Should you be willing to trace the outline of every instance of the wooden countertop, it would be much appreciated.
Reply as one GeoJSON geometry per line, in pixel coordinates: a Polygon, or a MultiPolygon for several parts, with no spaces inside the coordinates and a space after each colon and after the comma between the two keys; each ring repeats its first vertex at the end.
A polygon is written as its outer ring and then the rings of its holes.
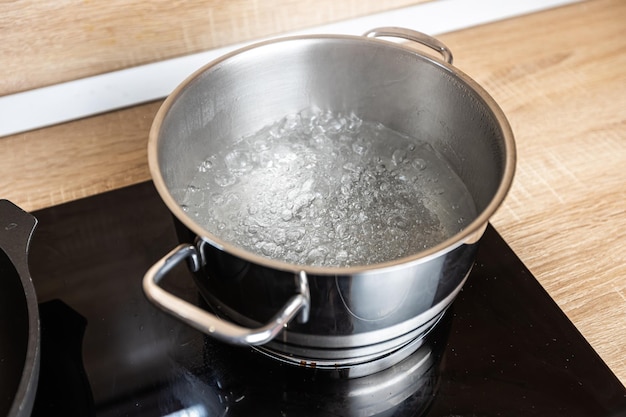
{"type": "MultiPolygon", "coordinates": [[[[622,382],[626,384],[626,11],[626,2],[619,0],[596,0],[576,4],[443,35],[439,37],[455,53],[455,65],[476,80],[490,92],[509,118],[517,139],[518,167],[513,188],[492,223],[622,382]]],[[[146,156],[146,144],[149,127],[160,101],[0,139],[0,198],[6,198],[31,211],[150,179],[146,156]]],[[[4,78],[3,93],[19,90],[23,85],[8,87],[4,78]]],[[[265,35],[258,23],[251,29],[255,36],[265,35]]],[[[365,2],[370,13],[378,2],[365,2]]],[[[84,73],[74,69],[73,76],[84,73]]],[[[288,14],[279,18],[288,21],[288,14]]]]}

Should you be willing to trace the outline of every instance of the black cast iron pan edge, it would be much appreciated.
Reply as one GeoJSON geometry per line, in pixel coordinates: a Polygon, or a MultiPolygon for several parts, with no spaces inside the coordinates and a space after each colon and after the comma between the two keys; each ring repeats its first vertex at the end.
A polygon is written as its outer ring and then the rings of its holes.
{"type": "MultiPolygon", "coordinates": [[[[12,344],[8,349],[2,351],[9,355],[16,350],[15,346],[23,346],[26,350],[2,359],[12,362],[18,368],[22,362],[21,375],[14,373],[11,377],[20,379],[6,382],[0,380],[2,386],[17,387],[7,392],[2,392],[0,395],[8,396],[9,406],[8,416],[29,416],[32,411],[36,393],[39,374],[40,356],[40,330],[38,306],[37,299],[28,266],[28,250],[31,238],[37,223],[36,218],[7,200],[0,200],[0,249],[7,256],[1,256],[5,263],[8,258],[10,265],[4,265],[3,270],[7,276],[0,276],[0,290],[10,289],[12,293],[3,298],[5,315],[0,319],[1,328],[11,334],[0,334],[0,344],[12,344]],[[16,333],[27,335],[27,339],[22,345],[14,341],[16,333]],[[11,309],[28,312],[22,315],[24,319],[20,320],[20,314],[10,315],[11,309]],[[5,284],[5,281],[16,280],[15,271],[19,277],[21,283],[5,284]],[[11,322],[2,323],[3,319],[11,322]]],[[[0,378],[5,378],[4,373],[0,378]]]]}

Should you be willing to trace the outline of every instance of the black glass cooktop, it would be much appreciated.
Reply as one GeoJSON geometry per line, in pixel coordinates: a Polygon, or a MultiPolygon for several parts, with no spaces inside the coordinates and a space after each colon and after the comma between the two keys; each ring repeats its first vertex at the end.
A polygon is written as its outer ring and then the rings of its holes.
{"type": "MultiPolygon", "coordinates": [[[[390,369],[363,378],[343,379],[317,370],[280,364],[251,349],[230,347],[212,340],[163,313],[147,302],[140,287],[144,272],[178,243],[171,215],[158,196],[152,184],[148,182],[32,213],[40,220],[30,250],[30,268],[39,301],[42,333],[41,370],[34,412],[36,416],[62,415],[71,416],[360,416],[626,416],[626,390],[492,227],[488,228],[481,243],[476,264],[461,294],[420,349],[390,369]]],[[[183,267],[167,278],[167,288],[202,304],[189,273],[183,267]]]]}

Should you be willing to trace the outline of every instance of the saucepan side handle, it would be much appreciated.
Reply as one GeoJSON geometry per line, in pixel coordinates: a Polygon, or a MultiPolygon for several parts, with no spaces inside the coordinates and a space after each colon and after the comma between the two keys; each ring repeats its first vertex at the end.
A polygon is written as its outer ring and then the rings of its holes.
{"type": "Polygon", "coordinates": [[[240,326],[224,320],[168,292],[158,285],[161,279],[177,265],[183,261],[188,260],[191,269],[195,272],[199,270],[201,266],[200,254],[195,246],[187,244],[181,244],[152,266],[145,275],[143,281],[143,289],[146,296],[152,303],[180,320],[212,337],[234,345],[261,345],[270,341],[295,317],[300,314],[304,322],[308,317],[308,312],[310,301],[310,297],[307,276],[302,270],[297,276],[299,292],[290,298],[268,323],[258,328],[252,329],[240,326]]]}
{"type": "Polygon", "coordinates": [[[362,36],[369,37],[391,37],[400,38],[416,42],[432,49],[440,54],[448,64],[452,64],[453,60],[453,56],[451,51],[447,46],[437,39],[425,34],[424,33],[409,29],[397,27],[380,27],[368,31],[362,36]]]}

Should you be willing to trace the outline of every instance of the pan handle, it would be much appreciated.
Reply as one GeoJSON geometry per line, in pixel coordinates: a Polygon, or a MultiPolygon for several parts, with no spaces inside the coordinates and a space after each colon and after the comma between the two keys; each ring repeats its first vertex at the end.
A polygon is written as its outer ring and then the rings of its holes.
{"type": "Polygon", "coordinates": [[[303,270],[297,276],[299,292],[290,298],[282,309],[277,312],[268,323],[258,328],[250,329],[228,322],[164,290],[159,284],[162,278],[177,265],[184,260],[188,260],[190,268],[193,272],[197,272],[201,265],[200,254],[195,246],[187,244],[181,244],[171,251],[148,270],[143,279],[143,290],[149,300],[157,306],[180,320],[212,337],[234,345],[261,345],[270,341],[299,313],[302,321],[307,321],[310,302],[310,298],[307,275],[303,270]]]}
{"type": "Polygon", "coordinates": [[[369,37],[393,37],[400,38],[416,42],[432,49],[441,54],[445,62],[452,65],[453,57],[451,50],[447,46],[437,39],[435,38],[420,32],[404,28],[396,27],[380,27],[368,31],[362,36],[369,37]]]}

